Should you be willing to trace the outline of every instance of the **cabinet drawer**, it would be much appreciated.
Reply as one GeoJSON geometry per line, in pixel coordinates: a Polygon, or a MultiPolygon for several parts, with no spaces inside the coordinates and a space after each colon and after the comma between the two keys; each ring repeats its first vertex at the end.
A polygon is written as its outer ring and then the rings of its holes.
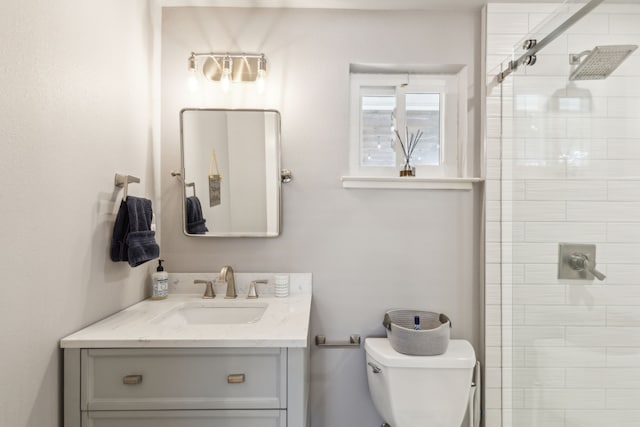
{"type": "Polygon", "coordinates": [[[82,427],[286,427],[286,410],[240,410],[232,411],[226,410],[212,411],[206,410],[204,411],[111,411],[87,412],[83,413],[82,427]]]}
{"type": "Polygon", "coordinates": [[[92,349],[82,350],[81,361],[81,410],[160,410],[185,409],[282,409],[286,407],[286,349],[261,348],[241,349],[92,349]]]}

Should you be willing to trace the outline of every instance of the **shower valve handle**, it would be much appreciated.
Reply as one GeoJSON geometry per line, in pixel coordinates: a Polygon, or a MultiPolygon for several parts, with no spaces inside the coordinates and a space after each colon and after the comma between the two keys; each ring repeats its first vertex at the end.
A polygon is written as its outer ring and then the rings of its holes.
{"type": "Polygon", "coordinates": [[[595,268],[595,264],[591,262],[586,254],[577,252],[577,253],[572,254],[569,260],[569,264],[571,268],[577,271],[587,271],[597,278],[597,279],[601,281],[607,277],[595,268]]]}

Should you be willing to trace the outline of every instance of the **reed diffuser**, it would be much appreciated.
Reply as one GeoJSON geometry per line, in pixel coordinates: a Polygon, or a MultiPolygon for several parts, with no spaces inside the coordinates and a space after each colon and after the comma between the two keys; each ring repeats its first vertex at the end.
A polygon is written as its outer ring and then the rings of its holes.
{"type": "Polygon", "coordinates": [[[423,133],[419,128],[416,133],[409,134],[408,128],[405,128],[405,138],[406,144],[405,144],[396,128],[395,132],[403,152],[403,154],[405,161],[403,166],[400,172],[400,177],[404,177],[408,176],[411,177],[415,176],[415,168],[411,164],[411,158],[416,147],[420,141],[423,133]]]}

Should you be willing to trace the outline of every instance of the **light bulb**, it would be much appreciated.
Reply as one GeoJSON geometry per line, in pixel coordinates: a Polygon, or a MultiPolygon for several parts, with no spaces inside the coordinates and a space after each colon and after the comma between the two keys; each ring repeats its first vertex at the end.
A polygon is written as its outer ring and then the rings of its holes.
{"type": "Polygon", "coordinates": [[[227,93],[229,91],[231,82],[232,63],[232,59],[228,56],[224,58],[220,80],[223,92],[227,93]]]}
{"type": "Polygon", "coordinates": [[[197,67],[195,53],[194,55],[193,51],[188,59],[188,65],[189,77],[187,81],[188,87],[191,92],[197,91],[198,87],[198,80],[196,75],[197,71],[197,67]]]}
{"type": "Polygon", "coordinates": [[[199,84],[198,83],[198,79],[195,72],[192,72],[188,78],[188,82],[187,80],[189,90],[192,92],[196,92],[198,89],[199,84]]]}
{"type": "Polygon", "coordinates": [[[230,87],[231,80],[229,74],[223,74],[220,80],[222,89],[222,91],[226,93],[229,91],[230,87]]]}
{"type": "Polygon", "coordinates": [[[263,93],[265,88],[266,70],[266,60],[263,55],[258,59],[257,66],[257,76],[256,81],[258,93],[263,93]]]}
{"type": "Polygon", "coordinates": [[[258,70],[256,81],[258,93],[263,93],[265,88],[265,80],[266,74],[264,70],[258,70]]]}

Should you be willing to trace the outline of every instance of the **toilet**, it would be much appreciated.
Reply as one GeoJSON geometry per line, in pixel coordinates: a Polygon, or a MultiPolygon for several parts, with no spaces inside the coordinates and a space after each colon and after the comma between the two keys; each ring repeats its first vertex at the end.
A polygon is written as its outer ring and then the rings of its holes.
{"type": "Polygon", "coordinates": [[[450,340],[446,353],[435,356],[414,356],[402,354],[394,350],[387,338],[366,338],[365,343],[368,385],[375,407],[386,423],[393,427],[460,427],[468,405],[471,388],[473,372],[476,361],[474,350],[470,343],[464,340],[450,340]]]}

